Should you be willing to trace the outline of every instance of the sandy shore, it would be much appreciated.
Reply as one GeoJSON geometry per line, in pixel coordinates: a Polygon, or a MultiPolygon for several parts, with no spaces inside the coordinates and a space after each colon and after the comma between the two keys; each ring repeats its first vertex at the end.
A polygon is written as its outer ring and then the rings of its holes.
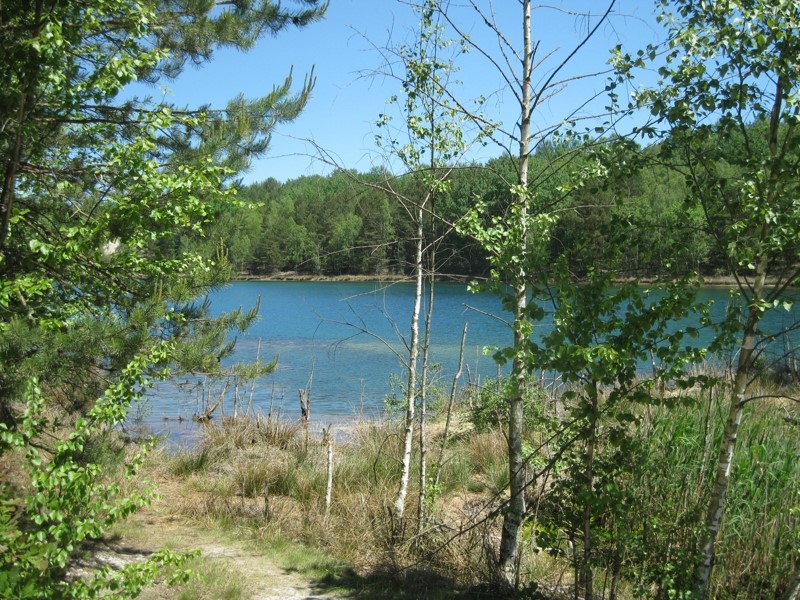
{"type": "MultiPolygon", "coordinates": [[[[391,274],[379,275],[342,275],[334,276],[303,274],[295,272],[279,272],[269,275],[258,275],[240,274],[233,279],[237,281],[293,281],[316,282],[412,282],[414,277],[408,276],[391,274]]],[[[730,276],[704,276],[702,280],[702,285],[707,286],[732,287],[738,286],[736,279],[730,276]]],[[[467,283],[474,280],[479,280],[483,278],[477,277],[450,275],[439,275],[436,279],[442,282],[467,283]]],[[[637,280],[640,285],[651,285],[664,281],[654,277],[648,278],[644,277],[637,280]]],[[[619,278],[614,280],[618,284],[628,283],[634,280],[627,278],[619,278]]],[[[767,279],[767,285],[775,285],[776,281],[767,279]]]]}

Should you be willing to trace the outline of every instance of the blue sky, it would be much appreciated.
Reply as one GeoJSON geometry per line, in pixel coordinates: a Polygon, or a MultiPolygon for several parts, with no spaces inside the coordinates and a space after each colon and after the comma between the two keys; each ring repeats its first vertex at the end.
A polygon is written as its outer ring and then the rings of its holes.
{"type": "MultiPolygon", "coordinates": [[[[330,173],[331,167],[316,159],[315,143],[326,150],[341,167],[363,171],[385,162],[374,142],[378,115],[387,111],[387,99],[400,91],[395,78],[369,74],[384,69],[380,49],[409,40],[419,18],[403,0],[332,0],[326,18],[301,30],[287,30],[274,37],[266,37],[249,53],[217,51],[212,62],[200,69],[190,68],[168,86],[164,98],[177,104],[224,106],[227,100],[240,93],[250,96],[264,95],[292,69],[297,87],[314,66],[317,85],[303,114],[294,122],[282,125],[275,133],[267,156],[256,161],[245,177],[245,182],[261,181],[271,176],[281,181],[305,175],[330,173]]],[[[576,57],[569,74],[602,71],[608,58],[608,49],[618,42],[633,51],[663,35],[653,16],[653,0],[618,0],[617,14],[576,57]]],[[[605,0],[549,0],[548,7],[533,11],[534,39],[540,40],[539,57],[554,52],[543,66],[543,74],[571,49],[587,23],[565,12],[605,9],[605,0]]],[[[497,72],[479,53],[472,51],[457,76],[464,82],[457,91],[459,97],[470,99],[482,94],[490,97],[486,111],[508,126],[514,123],[513,99],[497,72]]],[[[565,114],[603,87],[603,78],[570,84],[536,115],[536,123],[540,128],[563,118],[565,114]]],[[[513,44],[521,40],[521,8],[517,0],[494,0],[497,19],[513,44]]],[[[495,54],[496,45],[472,11],[458,10],[454,14],[461,27],[495,54]]],[[[489,146],[471,157],[481,159],[498,155],[502,150],[489,146]]],[[[454,7],[467,3],[453,0],[454,7]]]]}

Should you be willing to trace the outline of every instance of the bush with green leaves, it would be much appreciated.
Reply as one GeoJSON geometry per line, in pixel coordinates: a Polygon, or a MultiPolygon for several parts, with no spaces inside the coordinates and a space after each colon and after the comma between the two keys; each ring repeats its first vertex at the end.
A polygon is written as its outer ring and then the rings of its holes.
{"type": "MultiPolygon", "coordinates": [[[[36,381],[30,382],[23,398],[25,409],[15,429],[0,422],[0,456],[4,459],[17,458],[26,479],[14,485],[5,480],[0,486],[0,597],[17,599],[38,598],[93,598],[105,592],[124,597],[134,597],[166,565],[175,567],[171,580],[184,581],[189,573],[180,567],[191,555],[179,555],[166,550],[155,553],[148,560],[113,571],[106,567],[85,578],[68,578],[67,574],[73,560],[84,542],[96,539],[115,524],[149,502],[153,494],[151,487],[132,493],[123,493],[120,483],[106,473],[95,460],[83,461],[85,448],[97,436],[122,423],[132,402],[139,397],[155,364],[169,358],[170,346],[162,343],[148,355],[140,355],[128,364],[119,380],[113,384],[86,415],[78,420],[70,434],[48,446],[53,425],[42,390],[36,381]]],[[[131,479],[136,475],[150,443],[142,449],[126,464],[123,478],[131,479]]]]}
{"type": "MultiPolygon", "coordinates": [[[[507,378],[502,377],[494,380],[488,380],[482,385],[472,387],[468,390],[464,401],[467,405],[467,413],[469,421],[478,432],[485,433],[500,427],[507,423],[509,407],[508,398],[508,389],[509,382],[507,378]]],[[[532,384],[525,389],[524,418],[526,425],[526,430],[533,431],[533,426],[541,421],[545,416],[545,403],[547,396],[545,390],[537,384],[532,384]]]]}

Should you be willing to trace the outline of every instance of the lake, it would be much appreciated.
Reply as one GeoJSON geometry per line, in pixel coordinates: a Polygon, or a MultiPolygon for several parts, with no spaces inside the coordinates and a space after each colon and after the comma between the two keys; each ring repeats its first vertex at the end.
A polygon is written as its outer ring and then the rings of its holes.
{"type": "MultiPolygon", "coordinates": [[[[403,370],[404,339],[408,339],[414,291],[412,283],[340,282],[236,282],[210,295],[212,314],[254,306],[260,298],[260,318],[246,334],[239,336],[232,362],[277,358],[277,372],[256,382],[251,394],[253,408],[292,419],[300,418],[298,389],[307,387],[311,373],[311,418],[321,426],[383,415],[386,397],[394,390],[401,393],[396,384],[403,370]]],[[[448,391],[457,366],[461,335],[465,323],[469,324],[462,384],[497,375],[497,366],[484,349],[510,345],[513,337],[507,322],[509,317],[493,294],[471,294],[463,284],[439,283],[436,290],[430,359],[436,365],[435,382],[448,391]]],[[[137,417],[154,430],[169,434],[173,440],[180,440],[196,431],[190,420],[208,394],[219,394],[220,386],[196,377],[158,383],[137,417]]],[[[793,311],[771,310],[762,330],[772,331],[796,321],[800,312],[795,304],[793,311]]],[[[720,319],[729,303],[730,290],[723,288],[704,288],[700,297],[714,300],[713,313],[720,319]]],[[[705,330],[697,340],[698,345],[707,345],[713,333],[705,330]]],[[[250,395],[250,387],[239,391],[245,399],[250,395]]],[[[225,411],[230,414],[230,399],[225,411]]]]}

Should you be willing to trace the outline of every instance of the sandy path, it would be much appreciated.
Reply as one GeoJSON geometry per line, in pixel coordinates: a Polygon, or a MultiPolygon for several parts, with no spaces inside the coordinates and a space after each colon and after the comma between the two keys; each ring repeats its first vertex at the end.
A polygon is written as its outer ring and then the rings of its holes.
{"type": "MultiPolygon", "coordinates": [[[[282,565],[270,553],[268,548],[258,548],[246,542],[236,540],[210,529],[194,525],[172,512],[175,496],[183,495],[184,491],[172,486],[172,482],[164,482],[159,487],[162,498],[133,516],[120,528],[111,541],[98,544],[93,553],[92,559],[83,564],[83,568],[105,565],[116,567],[143,559],[158,548],[166,546],[175,551],[198,550],[202,558],[199,564],[213,573],[222,573],[225,578],[235,582],[243,592],[241,597],[250,600],[326,600],[353,597],[345,592],[331,590],[315,581],[315,577],[282,565]]],[[[145,600],[165,600],[176,597],[177,590],[163,584],[144,591],[141,597],[145,600]]],[[[202,597],[206,600],[214,600],[213,586],[208,586],[210,592],[202,597]]]]}

